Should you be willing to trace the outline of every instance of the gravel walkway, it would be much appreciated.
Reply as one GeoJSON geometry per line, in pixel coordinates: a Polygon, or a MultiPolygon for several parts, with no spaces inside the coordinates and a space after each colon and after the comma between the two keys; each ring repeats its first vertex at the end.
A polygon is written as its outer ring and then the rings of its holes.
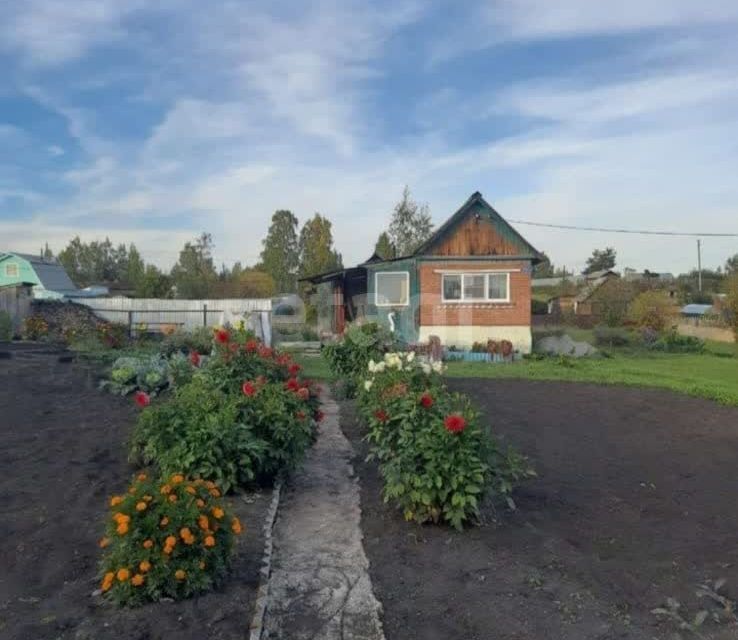
{"type": "Polygon", "coordinates": [[[326,392],[323,399],[323,410],[326,416],[317,441],[299,472],[295,474],[285,492],[274,532],[274,553],[264,636],[270,639],[313,640],[384,640],[380,619],[381,606],[374,595],[362,542],[359,490],[350,461],[354,451],[339,428],[339,408],[326,392]]]}

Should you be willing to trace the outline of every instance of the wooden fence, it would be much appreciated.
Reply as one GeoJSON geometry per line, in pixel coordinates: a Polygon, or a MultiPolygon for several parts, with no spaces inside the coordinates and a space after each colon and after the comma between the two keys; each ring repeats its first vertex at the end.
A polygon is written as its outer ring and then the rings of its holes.
{"type": "Polygon", "coordinates": [[[71,301],[88,307],[100,317],[108,321],[126,324],[132,334],[139,327],[156,331],[166,324],[189,330],[199,327],[219,325],[223,314],[230,316],[241,316],[246,313],[261,311],[271,311],[271,299],[221,299],[199,300],[180,300],[114,297],[116,298],[70,298],[71,301]]]}

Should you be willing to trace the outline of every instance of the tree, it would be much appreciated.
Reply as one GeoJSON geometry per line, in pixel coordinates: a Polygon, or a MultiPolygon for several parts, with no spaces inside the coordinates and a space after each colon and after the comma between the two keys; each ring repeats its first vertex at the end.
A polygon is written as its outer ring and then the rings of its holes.
{"type": "Polygon", "coordinates": [[[176,289],[177,297],[189,299],[207,298],[213,285],[217,278],[212,255],[213,242],[210,234],[204,232],[193,242],[186,242],[179,255],[179,260],[172,269],[171,276],[176,289]]]}
{"type": "Polygon", "coordinates": [[[300,254],[297,233],[298,220],[290,210],[278,210],[273,214],[270,226],[266,237],[262,243],[261,262],[259,267],[271,276],[279,293],[294,293],[296,289],[297,272],[300,261],[300,254]]]}
{"type": "Polygon", "coordinates": [[[541,252],[541,261],[533,267],[533,278],[547,278],[554,277],[555,273],[554,267],[549,258],[545,252],[541,252]]]}
{"type": "Polygon", "coordinates": [[[146,265],[143,273],[135,285],[135,293],[137,297],[148,298],[166,298],[171,297],[172,283],[171,277],[164,273],[153,264],[146,265]]]}
{"type": "Polygon", "coordinates": [[[63,251],[59,253],[58,259],[76,285],[82,287],[97,283],[118,283],[125,282],[128,264],[128,252],[124,244],[120,244],[115,248],[107,236],[104,241],[93,241],[85,244],[77,235],[67,246],[63,251]]]}
{"type": "Polygon", "coordinates": [[[299,270],[300,277],[305,277],[332,270],[343,268],[342,257],[333,247],[332,223],[326,218],[317,213],[312,218],[305,222],[301,230],[298,244],[300,257],[299,270]]]}
{"type": "Polygon", "coordinates": [[[129,289],[135,290],[144,277],[146,266],[142,258],[135,245],[131,244],[128,251],[128,258],[126,268],[125,280],[129,289]]]}
{"type": "Polygon", "coordinates": [[[220,279],[215,285],[212,294],[213,298],[270,298],[274,296],[276,289],[274,281],[269,274],[254,268],[243,268],[237,262],[238,270],[235,264],[225,280],[220,279]]]}
{"type": "Polygon", "coordinates": [[[392,259],[396,257],[395,250],[389,237],[388,233],[384,230],[379,236],[375,245],[374,253],[384,260],[392,259]]]}
{"type": "Polygon", "coordinates": [[[397,256],[405,256],[411,254],[431,236],[433,227],[427,205],[419,205],[411,199],[409,188],[405,186],[401,200],[395,207],[388,230],[389,239],[397,256]]]}
{"type": "Polygon", "coordinates": [[[735,272],[728,278],[726,287],[727,293],[726,304],[727,316],[733,330],[735,342],[738,346],[738,272],[735,272]]]}
{"type": "Polygon", "coordinates": [[[724,270],[726,274],[733,274],[738,273],[738,252],[732,256],[728,258],[725,264],[724,270]]]}
{"type": "Polygon", "coordinates": [[[591,257],[589,257],[586,262],[586,267],[583,271],[584,274],[589,274],[598,271],[614,269],[616,262],[616,252],[613,247],[608,247],[603,250],[594,249],[591,257]]]}

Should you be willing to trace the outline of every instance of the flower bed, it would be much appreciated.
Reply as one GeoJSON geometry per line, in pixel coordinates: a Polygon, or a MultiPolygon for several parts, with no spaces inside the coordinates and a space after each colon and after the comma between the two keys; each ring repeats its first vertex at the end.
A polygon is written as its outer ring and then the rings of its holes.
{"type": "Polygon", "coordinates": [[[369,360],[366,371],[366,378],[360,388],[359,408],[368,426],[367,440],[371,443],[371,456],[378,460],[384,484],[384,500],[394,502],[403,512],[406,519],[418,522],[446,522],[457,528],[477,519],[481,499],[487,492],[504,499],[513,506],[511,494],[516,484],[533,473],[524,458],[510,449],[504,451],[480,422],[478,413],[465,396],[449,392],[442,382],[442,364],[422,361],[410,353],[386,353],[381,361],[369,360]]]}
{"type": "MultiPolygon", "coordinates": [[[[141,466],[151,466],[167,479],[151,482],[143,474],[124,497],[113,497],[111,505],[115,508],[104,546],[111,546],[103,561],[102,590],[118,603],[133,605],[162,597],[183,598],[216,585],[227,569],[231,534],[217,521],[226,515],[222,506],[211,501],[234,488],[269,482],[279,474],[296,466],[313,440],[317,423],[323,418],[319,408],[319,387],[301,377],[301,368],[290,357],[266,347],[242,330],[216,329],[211,354],[206,360],[196,352],[173,355],[187,371],[173,393],[159,402],[140,388],[133,397],[142,410],[131,441],[130,459],[141,466]]],[[[159,370],[157,380],[165,375],[159,370]]]]}

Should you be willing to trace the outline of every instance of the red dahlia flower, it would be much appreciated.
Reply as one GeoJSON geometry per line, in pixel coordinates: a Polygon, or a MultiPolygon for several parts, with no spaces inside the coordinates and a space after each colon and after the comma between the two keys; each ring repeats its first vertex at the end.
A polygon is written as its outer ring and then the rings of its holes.
{"type": "Polygon", "coordinates": [[[461,415],[455,414],[451,414],[445,418],[444,423],[446,430],[452,433],[458,433],[462,432],[465,428],[467,424],[465,419],[461,415]]]}
{"type": "Polygon", "coordinates": [[[300,388],[300,384],[296,378],[290,378],[285,384],[285,388],[290,391],[297,392],[300,388]]]}
{"type": "Polygon", "coordinates": [[[230,338],[230,335],[228,331],[224,329],[216,329],[214,336],[216,341],[221,344],[225,344],[229,342],[230,338]]]}
{"type": "Polygon", "coordinates": [[[306,401],[309,399],[310,395],[309,389],[305,387],[301,387],[297,392],[298,397],[302,400],[306,401]]]}
{"type": "Polygon", "coordinates": [[[299,411],[296,413],[296,417],[301,420],[304,420],[306,416],[305,412],[303,411],[299,411]]]}
{"type": "Polygon", "coordinates": [[[389,414],[383,410],[379,410],[375,411],[374,415],[377,420],[383,423],[388,421],[389,419],[389,414]]]}
{"type": "Polygon", "coordinates": [[[134,396],[134,399],[137,405],[142,408],[149,406],[150,402],[150,396],[143,391],[137,391],[134,396]]]}
{"type": "Polygon", "coordinates": [[[301,370],[301,366],[299,364],[295,363],[291,365],[290,366],[288,370],[289,375],[293,377],[297,375],[301,370]]]}
{"type": "Polygon", "coordinates": [[[251,382],[248,381],[243,383],[242,387],[242,391],[245,396],[250,397],[254,396],[256,394],[257,390],[256,386],[251,382]]]}
{"type": "Polygon", "coordinates": [[[199,367],[201,361],[201,357],[199,353],[196,351],[192,351],[190,354],[189,359],[191,363],[194,367],[199,367]]]}
{"type": "Polygon", "coordinates": [[[247,341],[244,346],[246,351],[249,352],[255,352],[258,348],[258,343],[256,340],[250,339],[252,340],[247,341]]]}
{"type": "Polygon", "coordinates": [[[263,358],[268,358],[272,357],[273,353],[272,349],[268,347],[263,346],[259,348],[259,355],[263,358]]]}
{"type": "Polygon", "coordinates": [[[428,409],[432,407],[434,403],[433,397],[428,393],[424,393],[420,398],[420,403],[422,407],[428,409]]]}

